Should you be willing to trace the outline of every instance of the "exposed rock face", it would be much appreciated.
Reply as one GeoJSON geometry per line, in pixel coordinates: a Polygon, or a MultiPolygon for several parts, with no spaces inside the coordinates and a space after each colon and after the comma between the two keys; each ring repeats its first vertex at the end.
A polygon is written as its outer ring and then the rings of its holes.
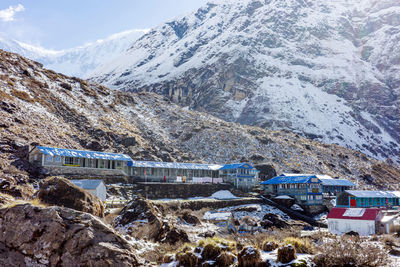
{"type": "Polygon", "coordinates": [[[85,212],[92,214],[96,216],[103,217],[104,215],[104,206],[101,200],[97,197],[73,184],[73,183],[66,179],[61,177],[51,177],[41,182],[40,187],[38,194],[38,198],[43,202],[48,204],[66,207],[85,212]]]}
{"type": "Polygon", "coordinates": [[[175,227],[171,227],[168,222],[161,219],[161,213],[159,209],[151,204],[149,201],[139,196],[135,196],[131,202],[123,208],[114,221],[114,226],[120,231],[138,238],[143,238],[165,243],[174,244],[178,242],[190,242],[187,233],[181,229],[175,227]]]}
{"type": "Polygon", "coordinates": [[[273,213],[266,213],[263,217],[261,224],[264,228],[268,228],[269,227],[274,226],[278,228],[283,228],[288,226],[288,223],[278,215],[273,213]]]}
{"type": "Polygon", "coordinates": [[[184,222],[190,224],[194,225],[198,225],[201,224],[200,220],[195,215],[189,214],[191,213],[187,211],[183,213],[180,217],[184,222]]]}
{"type": "Polygon", "coordinates": [[[258,164],[254,166],[256,167],[256,168],[259,172],[259,176],[260,180],[264,181],[272,178],[277,176],[277,173],[275,168],[274,165],[270,164],[258,164]]]}
{"type": "Polygon", "coordinates": [[[183,109],[160,96],[148,93],[129,93],[113,90],[75,78],[65,76],[42,68],[40,64],[10,53],[0,51],[0,101],[7,104],[1,105],[0,114],[3,123],[9,125],[6,130],[0,127],[0,152],[0,177],[8,180],[15,176],[10,168],[15,166],[16,174],[28,171],[31,178],[35,178],[41,175],[36,169],[32,169],[26,160],[28,145],[45,145],[65,148],[92,149],[129,154],[133,159],[175,161],[190,161],[216,163],[237,162],[243,157],[249,159],[256,154],[262,155],[269,164],[273,164],[277,173],[288,172],[322,173],[337,177],[360,181],[360,187],[371,183],[380,188],[397,186],[400,172],[392,163],[374,160],[359,152],[335,145],[328,145],[304,138],[288,131],[272,131],[223,121],[207,114],[183,109]],[[71,90],[61,87],[62,82],[70,85],[71,90]]]}
{"type": "Polygon", "coordinates": [[[100,220],[89,214],[76,211],[72,209],[58,207],[40,208],[27,203],[10,208],[0,210],[0,265],[5,266],[139,266],[130,244],[118,235],[114,231],[103,224],[100,220]]]}
{"type": "Polygon", "coordinates": [[[136,235],[140,235],[139,237],[147,238],[152,239],[157,239],[162,231],[163,227],[163,222],[159,219],[160,215],[160,211],[155,207],[147,200],[136,195],[131,202],[122,209],[118,217],[115,219],[114,224],[116,228],[121,230],[123,229],[129,234],[136,235]],[[146,225],[139,232],[138,230],[142,225],[146,225]]]}
{"type": "Polygon", "coordinates": [[[309,138],[350,147],[381,159],[389,157],[400,163],[400,107],[399,44],[400,37],[399,8],[400,4],[398,0],[321,1],[268,0],[234,0],[209,3],[191,14],[158,26],[136,42],[120,58],[98,70],[94,80],[122,90],[149,91],[164,95],[173,101],[194,110],[206,111],[225,120],[260,126],[269,129],[289,129],[309,138]]]}

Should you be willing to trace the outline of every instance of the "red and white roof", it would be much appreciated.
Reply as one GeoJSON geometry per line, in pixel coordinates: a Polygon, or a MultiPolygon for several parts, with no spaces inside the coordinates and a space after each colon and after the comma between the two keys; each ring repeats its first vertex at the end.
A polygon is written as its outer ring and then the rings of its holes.
{"type": "Polygon", "coordinates": [[[327,217],[327,219],[340,219],[359,220],[376,220],[380,212],[380,209],[372,208],[332,208],[327,217]]]}

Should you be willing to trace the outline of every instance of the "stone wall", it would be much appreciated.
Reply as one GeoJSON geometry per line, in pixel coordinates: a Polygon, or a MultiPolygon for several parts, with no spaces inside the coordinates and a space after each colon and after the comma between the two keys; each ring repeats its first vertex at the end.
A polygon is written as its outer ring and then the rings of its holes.
{"type": "Polygon", "coordinates": [[[214,209],[218,209],[232,206],[236,206],[248,204],[262,204],[262,199],[258,198],[242,198],[238,199],[224,200],[204,199],[194,200],[189,200],[181,201],[183,200],[165,201],[161,201],[153,200],[152,203],[161,209],[175,210],[173,211],[180,210],[189,209],[194,211],[196,210],[200,210],[204,208],[214,209]]]}
{"type": "Polygon", "coordinates": [[[229,184],[203,184],[181,183],[137,183],[135,185],[137,193],[142,195],[144,197],[151,199],[176,198],[182,198],[184,199],[194,197],[208,197],[214,193],[221,190],[234,190],[233,186],[229,184]]]}

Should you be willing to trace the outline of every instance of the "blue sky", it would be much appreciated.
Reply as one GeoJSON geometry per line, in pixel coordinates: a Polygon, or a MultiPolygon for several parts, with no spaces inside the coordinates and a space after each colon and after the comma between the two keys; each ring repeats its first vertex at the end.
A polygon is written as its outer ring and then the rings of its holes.
{"type": "Polygon", "coordinates": [[[13,39],[35,45],[39,45],[45,48],[60,50],[74,47],[106,37],[112,34],[132,29],[142,29],[151,28],[161,23],[192,11],[205,4],[208,0],[78,0],[0,0],[0,32],[13,39]]]}

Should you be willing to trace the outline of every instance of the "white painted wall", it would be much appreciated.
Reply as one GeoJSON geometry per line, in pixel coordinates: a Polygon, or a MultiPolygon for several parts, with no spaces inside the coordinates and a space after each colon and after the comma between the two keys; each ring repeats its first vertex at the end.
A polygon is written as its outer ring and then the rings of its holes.
{"type": "Polygon", "coordinates": [[[87,190],[87,191],[92,194],[98,197],[104,202],[106,201],[106,188],[104,184],[105,183],[100,183],[98,187],[94,190],[95,189],[87,190]]]}
{"type": "Polygon", "coordinates": [[[376,230],[375,229],[375,221],[373,220],[361,220],[339,219],[328,219],[328,228],[331,232],[336,233],[346,233],[350,231],[358,232],[361,235],[371,235],[375,234],[376,230]]]}

